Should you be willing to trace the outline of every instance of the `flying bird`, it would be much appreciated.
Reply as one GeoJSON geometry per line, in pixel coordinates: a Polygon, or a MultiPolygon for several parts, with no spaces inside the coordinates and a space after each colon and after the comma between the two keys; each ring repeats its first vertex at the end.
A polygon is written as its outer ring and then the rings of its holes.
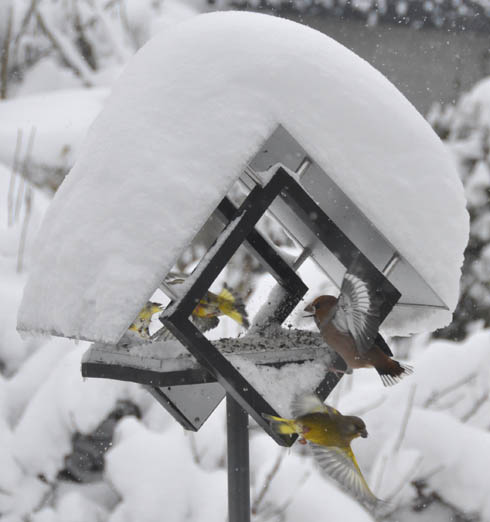
{"type": "Polygon", "coordinates": [[[355,416],[345,416],[333,407],[326,405],[314,394],[308,394],[295,398],[292,407],[293,419],[286,419],[270,415],[262,414],[271,424],[271,428],[276,432],[282,434],[298,434],[300,443],[309,445],[317,462],[322,470],[362,503],[374,507],[381,501],[372,493],[360,470],[351,447],[352,440],[358,437],[366,438],[368,435],[364,421],[360,418],[355,416]]]}
{"type": "Polygon", "coordinates": [[[247,330],[249,327],[248,315],[242,298],[227,287],[226,282],[218,295],[207,290],[206,294],[200,301],[192,313],[192,320],[202,332],[215,328],[219,323],[219,317],[225,315],[232,319],[247,330]]]}
{"type": "Polygon", "coordinates": [[[163,309],[161,304],[149,301],[147,302],[139,313],[137,317],[130,326],[128,331],[137,333],[142,339],[150,339],[149,327],[151,322],[152,316],[157,313],[162,311],[163,309]]]}
{"type": "Polygon", "coordinates": [[[327,344],[340,355],[348,366],[353,369],[371,367],[375,368],[385,386],[393,385],[406,375],[411,374],[414,370],[409,366],[401,363],[392,358],[392,352],[378,331],[381,322],[379,309],[380,305],[379,298],[366,281],[347,270],[343,280],[339,297],[324,295],[318,297],[304,309],[313,315],[316,323],[327,344]]]}
{"type": "MultiPolygon", "coordinates": [[[[193,311],[191,317],[195,325],[203,332],[210,330],[218,326],[220,316],[226,315],[245,328],[249,328],[248,315],[242,298],[232,291],[225,283],[222,290],[219,294],[207,291],[205,295],[199,302],[193,311]]],[[[164,327],[159,329],[154,335],[150,336],[149,328],[153,315],[162,311],[164,307],[161,304],[149,301],[144,306],[128,329],[130,333],[136,333],[141,338],[146,340],[159,341],[168,340],[174,337],[169,330],[164,327]]],[[[166,283],[171,285],[183,283],[188,276],[184,274],[178,274],[171,272],[167,278],[166,283]]]]}

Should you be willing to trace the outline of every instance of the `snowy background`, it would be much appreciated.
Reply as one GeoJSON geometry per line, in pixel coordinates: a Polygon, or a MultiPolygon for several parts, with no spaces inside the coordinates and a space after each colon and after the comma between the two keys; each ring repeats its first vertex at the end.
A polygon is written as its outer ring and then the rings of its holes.
{"type": "MultiPolygon", "coordinates": [[[[32,242],[57,187],[74,162],[87,129],[104,104],[112,83],[130,56],[155,33],[204,9],[203,3],[168,1],[85,2],[19,1],[0,3],[0,43],[2,47],[0,76],[0,210],[0,519],[10,521],[48,522],[211,521],[226,520],[225,423],[223,404],[197,434],[185,433],[149,395],[135,384],[80,379],[80,357],[89,345],[56,338],[20,338],[15,328],[22,292],[32,259],[32,242]]],[[[354,442],[354,450],[374,493],[390,502],[386,520],[490,520],[490,487],[487,479],[490,466],[490,78],[482,81],[451,106],[435,102],[427,117],[452,154],[465,188],[471,220],[470,242],[466,252],[460,302],[452,325],[443,330],[409,339],[391,339],[395,352],[417,368],[414,376],[386,391],[373,371],[360,371],[343,379],[328,401],[345,413],[359,414],[366,420],[370,438],[354,442]]],[[[312,517],[336,520],[372,521],[370,515],[319,475],[312,462],[297,449],[283,450],[253,425],[251,429],[252,503],[255,521],[292,521],[312,517]]],[[[226,278],[231,284],[262,288],[269,281],[243,253],[251,269],[247,273],[230,266],[226,278]]],[[[300,273],[310,287],[319,277],[313,266],[306,263],[300,273]]],[[[277,244],[292,248],[279,230],[268,229],[277,244]]],[[[261,300],[252,294],[247,305],[252,318],[261,300]]],[[[221,334],[237,333],[233,324],[222,320],[221,334]]],[[[191,257],[182,261],[182,269],[193,262],[191,257]]]]}

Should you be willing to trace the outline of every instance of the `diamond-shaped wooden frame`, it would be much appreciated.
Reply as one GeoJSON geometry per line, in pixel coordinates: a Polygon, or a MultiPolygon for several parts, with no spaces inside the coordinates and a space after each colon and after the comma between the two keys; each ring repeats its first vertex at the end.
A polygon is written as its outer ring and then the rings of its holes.
{"type": "MultiPolygon", "coordinates": [[[[255,186],[235,214],[226,216],[231,219],[215,243],[208,251],[187,281],[183,293],[161,315],[160,320],[208,372],[213,375],[231,397],[279,444],[289,446],[295,441],[294,437],[281,435],[273,432],[262,414],[278,415],[273,408],[211,342],[191,322],[190,317],[194,308],[242,243],[246,240],[253,245],[253,233],[255,225],[276,198],[280,197],[342,263],[347,268],[356,263],[363,275],[383,298],[381,308],[381,321],[386,317],[400,297],[400,293],[390,282],[348,238],[311,198],[286,170],[280,166],[264,186],[255,186]]],[[[278,256],[282,273],[278,274],[276,263],[267,263],[272,274],[285,289],[287,298],[276,310],[276,321],[282,323],[306,293],[307,288],[293,269],[278,256]]],[[[340,379],[336,373],[329,372],[316,391],[323,401],[340,379]]],[[[346,369],[343,362],[339,357],[335,364],[341,369],[346,369]]],[[[260,255],[260,247],[254,251],[260,255]]]]}

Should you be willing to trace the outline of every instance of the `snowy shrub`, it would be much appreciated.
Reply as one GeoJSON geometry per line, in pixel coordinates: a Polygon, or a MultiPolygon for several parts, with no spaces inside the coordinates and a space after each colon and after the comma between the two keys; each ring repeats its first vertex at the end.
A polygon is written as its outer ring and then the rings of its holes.
{"type": "Polygon", "coordinates": [[[468,93],[463,95],[454,108],[450,106],[444,109],[436,106],[429,115],[429,120],[452,152],[459,169],[465,188],[468,209],[471,221],[470,239],[466,250],[461,285],[461,295],[459,304],[455,311],[453,323],[448,327],[437,332],[436,336],[448,338],[461,339],[482,325],[486,327],[490,327],[490,144],[490,77],[481,81],[468,93]]]}

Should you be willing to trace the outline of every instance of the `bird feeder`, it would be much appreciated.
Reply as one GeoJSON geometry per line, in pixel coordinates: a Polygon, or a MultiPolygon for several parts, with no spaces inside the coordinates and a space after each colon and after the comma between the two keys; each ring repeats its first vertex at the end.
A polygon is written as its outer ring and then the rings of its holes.
{"type": "MultiPolygon", "coordinates": [[[[226,197],[215,210],[216,217],[227,223],[195,269],[182,286],[179,297],[163,285],[172,301],[159,319],[187,349],[190,355],[165,359],[165,342],[152,346],[152,352],[163,354],[157,359],[131,355],[124,346],[96,344],[87,353],[81,366],[84,377],[108,377],[138,382],[147,386],[161,403],[186,429],[197,430],[227,392],[278,444],[289,445],[296,439],[273,432],[262,414],[278,415],[277,406],[273,405],[239,369],[243,360],[259,367],[278,367],[326,358],[341,371],[345,370],[344,361],[328,350],[317,333],[272,330],[273,337],[282,336],[286,348],[278,350],[267,332],[271,326],[283,323],[307,291],[306,286],[295,271],[254,227],[267,210],[280,215],[278,219],[287,232],[298,241],[306,254],[312,256],[323,271],[331,278],[332,258],[345,270],[356,262],[357,275],[370,284],[382,298],[381,322],[403,295],[389,279],[395,277],[410,289],[412,284],[411,277],[419,284],[419,276],[381,235],[360,211],[355,212],[356,219],[348,221],[350,230],[369,230],[369,236],[363,235],[362,249],[344,232],[341,219],[340,226],[325,212],[347,217],[356,207],[283,127],[279,126],[247,167],[240,180],[249,194],[238,209],[226,197]],[[240,339],[210,342],[190,320],[192,311],[237,250],[243,243],[278,282],[282,292],[269,311],[267,320],[240,339]],[[317,175],[316,193],[334,193],[337,203],[320,206],[305,189],[302,179],[312,180],[307,174],[310,169],[317,175]],[[401,279],[393,267],[399,263],[406,268],[401,279]],[[268,169],[260,172],[252,168],[262,164],[268,169]],[[371,261],[373,256],[380,269],[371,261]],[[384,259],[378,252],[385,252],[384,259]],[[342,206],[343,214],[337,208],[342,206]]],[[[315,391],[324,400],[339,380],[338,374],[327,372],[315,391]]],[[[435,295],[434,306],[442,306],[435,295]]],[[[425,285],[427,295],[431,295],[431,288],[425,285]]]]}
{"type": "MultiPolygon", "coordinates": [[[[291,445],[296,438],[274,433],[262,414],[279,415],[277,411],[239,371],[240,359],[248,361],[260,367],[302,363],[328,356],[330,363],[341,371],[346,370],[343,361],[325,347],[319,338],[305,332],[302,341],[292,332],[283,331],[285,350],[257,350],[257,334],[233,341],[210,342],[190,320],[192,311],[240,246],[245,245],[271,274],[283,290],[281,297],[269,311],[268,322],[261,318],[261,323],[282,324],[308,290],[295,271],[254,227],[265,212],[270,212],[303,249],[302,261],[310,255],[326,276],[339,286],[346,271],[355,262],[359,277],[368,282],[382,296],[381,322],[395,306],[445,307],[444,303],[417,272],[390,243],[283,126],[279,125],[240,175],[240,183],[248,194],[239,209],[226,196],[214,211],[215,222],[226,222],[224,229],[214,227],[219,231],[216,240],[176,296],[176,287],[160,286],[172,301],[161,317],[161,321],[188,350],[188,354],[165,358],[165,342],[153,343],[152,352],[161,354],[158,358],[133,355],[123,346],[96,344],[85,354],[81,370],[85,377],[98,377],[128,380],[143,384],[185,429],[197,431],[228,392],[251,417],[281,445],[291,445]]],[[[339,380],[338,374],[328,372],[315,391],[324,400],[339,380]]]]}
{"type": "MultiPolygon", "coordinates": [[[[162,354],[156,359],[131,355],[126,347],[95,343],[85,355],[82,364],[82,372],[85,377],[106,377],[143,383],[151,393],[184,428],[197,431],[226,393],[228,397],[228,430],[229,466],[240,471],[229,484],[231,513],[235,509],[238,517],[249,510],[247,498],[243,493],[248,489],[248,442],[246,435],[248,414],[280,445],[290,446],[296,438],[275,433],[262,414],[279,415],[275,408],[241,370],[241,364],[250,362],[258,367],[271,366],[277,368],[323,358],[340,371],[347,369],[344,362],[322,342],[317,333],[282,330],[286,349],[268,349],[267,330],[283,323],[308,289],[295,270],[299,263],[290,266],[254,227],[266,211],[280,215],[280,223],[301,245],[305,256],[320,252],[313,258],[326,274],[330,274],[331,265],[325,251],[343,266],[343,271],[355,264],[358,275],[373,286],[382,300],[381,322],[403,295],[390,281],[395,263],[406,263],[403,259],[394,256],[393,249],[359,210],[355,215],[359,228],[370,230],[370,239],[364,241],[362,251],[304,188],[302,180],[311,168],[323,185],[317,192],[334,191],[341,205],[352,209],[357,208],[283,127],[279,126],[247,167],[240,180],[249,193],[239,208],[235,208],[228,198],[223,199],[215,211],[216,215],[227,224],[184,284],[178,297],[166,287],[173,300],[160,317],[162,323],[188,351],[187,355],[165,359],[165,342],[155,343],[151,352],[162,354]],[[276,280],[281,290],[280,297],[270,308],[268,318],[241,339],[210,342],[189,319],[194,308],[241,245],[246,245],[276,280]],[[266,155],[273,165],[260,173],[251,167],[264,161],[266,155]],[[384,260],[378,255],[375,262],[383,264],[381,272],[369,258],[381,251],[387,252],[384,260]],[[289,158],[295,158],[295,164],[290,163],[289,158]]],[[[324,400],[340,379],[338,372],[327,371],[315,391],[324,400]]],[[[414,270],[406,270],[406,285],[410,286],[410,276],[419,277],[414,270]]],[[[338,216],[338,209],[334,203],[327,210],[338,216]]],[[[272,335],[282,335],[275,328],[272,335]]],[[[350,230],[357,229],[350,221],[350,230]]]]}
{"type": "MultiPolygon", "coordinates": [[[[88,135],[78,161],[57,194],[45,220],[36,263],[31,270],[19,314],[18,329],[89,340],[94,343],[82,359],[83,376],[131,381],[144,385],[184,428],[197,431],[226,394],[228,410],[228,462],[230,522],[249,520],[248,445],[247,423],[249,414],[278,444],[289,446],[295,440],[272,432],[262,414],[283,414],[284,407],[265,387],[292,367],[296,373],[315,364],[316,378],[307,384],[325,400],[340,376],[329,369],[345,370],[345,365],[316,333],[296,330],[282,324],[308,291],[297,270],[308,256],[337,287],[349,268],[379,293],[383,326],[391,333],[405,334],[444,325],[456,303],[460,261],[468,232],[461,224],[465,213],[461,185],[446,150],[425,122],[390,83],[364,61],[320,33],[288,21],[250,13],[220,13],[196,17],[146,44],[121,76],[118,85],[88,135]],[[239,338],[211,340],[189,320],[193,311],[228,262],[243,244],[278,283],[268,299],[269,305],[254,322],[249,332],[239,338]],[[161,289],[171,301],[159,318],[175,339],[138,344],[122,342],[129,326],[156,290],[161,289]],[[207,250],[186,280],[179,287],[164,283],[179,257],[207,224],[211,231],[207,250]],[[292,263],[258,231],[257,224],[264,214],[272,215],[298,246],[299,257],[292,263]],[[232,203],[231,190],[238,185],[244,194],[241,203],[232,203]],[[440,221],[448,229],[447,240],[438,235],[440,221]],[[450,217],[444,211],[449,201],[454,203],[450,217]],[[413,213],[415,203],[423,203],[419,212],[413,213]]],[[[284,388],[282,401],[293,398],[284,388]]]]}

